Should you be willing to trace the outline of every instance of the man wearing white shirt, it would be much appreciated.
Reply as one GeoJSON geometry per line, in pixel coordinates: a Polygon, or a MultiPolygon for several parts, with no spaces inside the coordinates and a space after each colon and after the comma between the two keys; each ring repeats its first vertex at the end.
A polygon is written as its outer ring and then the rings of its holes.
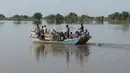
{"type": "Polygon", "coordinates": [[[47,33],[47,29],[45,24],[43,29],[45,34],[47,33]]]}

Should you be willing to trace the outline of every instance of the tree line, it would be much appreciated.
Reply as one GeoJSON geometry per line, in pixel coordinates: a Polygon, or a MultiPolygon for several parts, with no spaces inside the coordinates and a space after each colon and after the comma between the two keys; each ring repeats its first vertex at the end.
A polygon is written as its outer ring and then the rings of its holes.
{"type": "Polygon", "coordinates": [[[47,21],[47,23],[54,23],[58,24],[65,23],[71,23],[69,24],[76,23],[89,23],[93,21],[98,21],[99,23],[99,21],[103,22],[104,20],[104,16],[94,17],[83,14],[84,15],[79,16],[75,13],[72,12],[65,16],[62,15],[58,13],[56,15],[52,14],[49,15],[44,17],[43,16],[41,13],[37,12],[38,13],[34,13],[33,16],[30,17],[26,15],[15,15],[11,17],[6,18],[8,17],[6,17],[2,14],[0,14],[0,19],[13,20],[17,21],[28,20],[37,21],[38,20],[39,21],[43,19],[47,21]]]}
{"type": "Polygon", "coordinates": [[[0,20],[14,20],[16,21],[29,20],[33,21],[32,20],[34,21],[43,19],[42,18],[42,14],[38,12],[36,13],[34,13],[32,17],[31,15],[30,17],[26,15],[20,15],[16,14],[16,15],[9,17],[4,16],[6,15],[0,14],[0,20]]]}
{"type": "Polygon", "coordinates": [[[130,20],[130,13],[126,11],[121,12],[123,13],[116,12],[112,14],[108,15],[109,20],[120,20],[121,22],[121,20],[125,21],[130,20]]]}
{"type": "Polygon", "coordinates": [[[76,23],[89,23],[93,21],[104,21],[104,16],[94,17],[83,14],[84,15],[79,16],[75,13],[72,12],[68,14],[69,15],[64,16],[58,13],[56,15],[52,14],[49,15],[43,18],[49,23],[54,23],[58,24],[65,23],[71,23],[69,24],[76,23]]]}
{"type": "MultiPolygon", "coordinates": [[[[34,20],[32,21],[44,19],[45,20],[49,23],[55,23],[59,24],[64,23],[88,23],[93,21],[102,22],[104,21],[104,16],[100,16],[96,17],[89,16],[85,14],[84,14],[80,16],[79,16],[75,13],[74,12],[70,12],[68,15],[64,16],[58,13],[54,15],[55,14],[51,14],[47,16],[43,17],[43,15],[39,12],[35,13],[34,12],[33,16],[30,16],[30,17],[26,15],[15,15],[11,17],[6,17],[5,15],[1,14],[0,15],[0,20],[14,20],[18,21],[27,20],[34,20]]],[[[108,16],[107,18],[110,22],[111,20],[114,21],[112,20],[116,21],[114,20],[119,21],[129,21],[130,19],[130,13],[126,11],[124,11],[120,13],[119,12],[115,12],[109,15],[108,16]]]]}

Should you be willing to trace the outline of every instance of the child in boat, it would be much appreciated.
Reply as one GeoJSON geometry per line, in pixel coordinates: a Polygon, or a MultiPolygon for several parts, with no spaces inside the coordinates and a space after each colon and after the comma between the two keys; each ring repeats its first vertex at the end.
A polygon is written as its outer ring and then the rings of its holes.
{"type": "Polygon", "coordinates": [[[61,36],[60,40],[63,41],[65,38],[65,36],[63,32],[61,30],[60,34],[61,36]]]}
{"type": "Polygon", "coordinates": [[[74,33],[70,32],[70,39],[73,39],[73,34],[74,33]]]}

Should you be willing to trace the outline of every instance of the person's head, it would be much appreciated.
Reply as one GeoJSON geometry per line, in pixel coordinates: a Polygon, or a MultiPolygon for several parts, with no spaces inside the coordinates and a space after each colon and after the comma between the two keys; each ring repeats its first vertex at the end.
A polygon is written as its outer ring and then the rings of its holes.
{"type": "Polygon", "coordinates": [[[63,31],[60,32],[63,33],[63,31]]]}
{"type": "Polygon", "coordinates": [[[82,22],[81,25],[82,26],[83,26],[82,22]]]}
{"type": "Polygon", "coordinates": [[[44,28],[43,25],[42,28],[44,28]]]}
{"type": "Polygon", "coordinates": [[[53,31],[55,31],[54,28],[53,31]]]}
{"type": "Polygon", "coordinates": [[[72,32],[69,33],[72,34],[72,32]]]}
{"type": "Polygon", "coordinates": [[[66,27],[69,27],[69,25],[66,25],[66,27]]]}
{"type": "Polygon", "coordinates": [[[38,27],[39,27],[38,23],[37,26],[38,27]]]}
{"type": "Polygon", "coordinates": [[[77,30],[75,33],[79,33],[77,30]]]}
{"type": "Polygon", "coordinates": [[[87,28],[85,31],[88,32],[87,28]]]}
{"type": "Polygon", "coordinates": [[[43,26],[46,27],[46,25],[43,26]]]}

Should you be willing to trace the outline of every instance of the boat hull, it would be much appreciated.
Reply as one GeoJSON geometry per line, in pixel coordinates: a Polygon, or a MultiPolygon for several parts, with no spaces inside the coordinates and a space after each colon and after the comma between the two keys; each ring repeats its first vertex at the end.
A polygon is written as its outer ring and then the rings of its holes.
{"type": "Polygon", "coordinates": [[[67,39],[63,41],[47,41],[41,40],[37,38],[31,38],[33,42],[38,43],[52,44],[70,44],[77,45],[82,44],[86,44],[91,37],[91,36],[88,37],[87,35],[86,37],[78,38],[71,39],[67,39]]]}

